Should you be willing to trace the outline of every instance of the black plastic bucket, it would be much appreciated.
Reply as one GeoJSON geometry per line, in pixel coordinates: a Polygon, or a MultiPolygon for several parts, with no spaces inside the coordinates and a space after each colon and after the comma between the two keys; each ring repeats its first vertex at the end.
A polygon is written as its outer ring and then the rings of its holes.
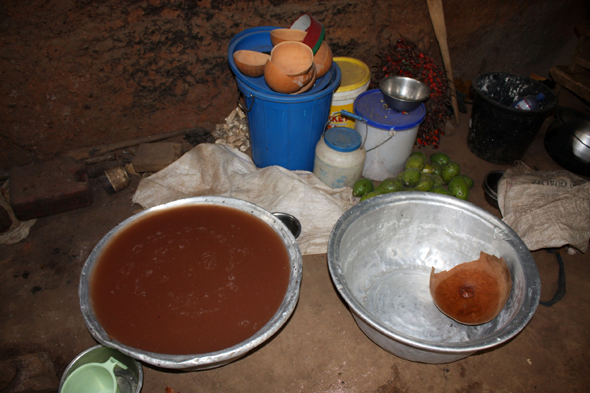
{"type": "Polygon", "coordinates": [[[473,82],[473,106],[467,142],[469,149],[477,156],[489,162],[500,164],[511,164],[516,160],[522,159],[545,120],[557,108],[557,98],[553,91],[545,85],[530,78],[506,73],[495,72],[480,75],[473,82]],[[512,104],[522,97],[542,93],[547,97],[540,102],[540,108],[536,110],[526,110],[511,108],[512,104]]]}

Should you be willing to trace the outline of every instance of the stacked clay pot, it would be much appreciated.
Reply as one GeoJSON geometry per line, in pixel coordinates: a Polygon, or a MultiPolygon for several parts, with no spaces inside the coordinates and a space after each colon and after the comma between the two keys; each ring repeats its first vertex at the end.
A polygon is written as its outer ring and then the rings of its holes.
{"type": "Polygon", "coordinates": [[[301,42],[295,41],[284,41],[274,46],[271,52],[270,57],[265,66],[264,73],[264,77],[266,82],[271,89],[277,92],[291,94],[296,93],[305,88],[311,81],[315,82],[316,72],[315,65],[313,61],[313,53],[311,48],[301,42]]]}
{"type": "Polygon", "coordinates": [[[310,47],[302,42],[307,34],[304,30],[288,29],[276,29],[270,32],[270,36],[273,47],[270,55],[250,50],[238,50],[233,54],[236,67],[245,75],[251,77],[258,77],[263,76],[269,88],[278,93],[295,94],[306,92],[312,88],[317,78],[324,76],[331,68],[333,55],[328,45],[324,40],[315,55],[310,47]]]}

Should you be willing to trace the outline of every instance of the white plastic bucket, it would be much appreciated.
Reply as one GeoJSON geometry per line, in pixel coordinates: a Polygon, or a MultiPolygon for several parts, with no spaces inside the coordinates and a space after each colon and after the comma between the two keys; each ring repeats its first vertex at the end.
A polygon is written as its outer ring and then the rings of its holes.
{"type": "Polygon", "coordinates": [[[405,162],[411,153],[416,138],[419,125],[407,130],[401,131],[393,131],[385,130],[370,126],[365,123],[359,121],[355,123],[355,128],[365,141],[365,146],[367,150],[367,155],[363,172],[363,176],[376,181],[381,181],[389,177],[393,177],[400,173],[404,168],[405,162]]]}
{"type": "Polygon", "coordinates": [[[379,89],[364,92],[356,98],[354,105],[354,114],[360,119],[355,122],[355,129],[361,136],[366,152],[365,164],[362,175],[372,180],[381,181],[387,178],[394,177],[404,169],[405,162],[410,155],[414,145],[419,127],[425,117],[426,110],[423,103],[412,112],[398,112],[382,104],[382,95],[379,89]]]}
{"type": "Polygon", "coordinates": [[[344,57],[336,57],[332,60],[337,63],[341,70],[342,76],[341,82],[339,87],[333,94],[331,107],[330,120],[328,128],[337,127],[343,127],[354,128],[355,120],[350,118],[345,117],[340,114],[342,110],[353,112],[354,99],[367,90],[371,79],[371,73],[369,67],[363,62],[354,58],[344,57]]]}

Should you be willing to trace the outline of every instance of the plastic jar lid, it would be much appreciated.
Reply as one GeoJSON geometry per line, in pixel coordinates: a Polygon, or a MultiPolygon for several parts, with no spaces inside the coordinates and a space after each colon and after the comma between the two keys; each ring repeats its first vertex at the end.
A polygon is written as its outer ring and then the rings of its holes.
{"type": "Polygon", "coordinates": [[[362,87],[370,81],[371,75],[369,67],[363,62],[354,58],[344,57],[334,57],[333,60],[337,63],[341,70],[342,74],[342,80],[340,86],[335,92],[344,92],[354,90],[362,87]]]}
{"type": "Polygon", "coordinates": [[[324,141],[328,147],[339,152],[351,152],[360,148],[362,141],[360,134],[356,130],[345,127],[335,127],[327,130],[324,136],[324,141]]]}
{"type": "Polygon", "coordinates": [[[354,113],[362,117],[368,125],[377,128],[387,130],[394,130],[399,131],[411,129],[421,124],[425,117],[426,113],[425,107],[423,103],[417,108],[410,112],[399,112],[392,109],[384,102],[382,92],[378,89],[373,89],[360,94],[354,101],[354,113]]]}

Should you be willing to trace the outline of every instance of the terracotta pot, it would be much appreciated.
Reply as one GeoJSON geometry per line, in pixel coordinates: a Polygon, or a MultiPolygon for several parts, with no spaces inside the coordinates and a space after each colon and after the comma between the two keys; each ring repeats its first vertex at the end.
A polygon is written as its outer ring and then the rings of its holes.
{"type": "Polygon", "coordinates": [[[280,93],[291,94],[297,92],[309,83],[315,74],[315,67],[310,67],[310,70],[306,74],[293,76],[288,75],[279,67],[270,60],[266,63],[264,73],[265,81],[272,90],[280,93]]]}
{"type": "Polygon", "coordinates": [[[307,33],[306,31],[293,29],[275,29],[270,32],[270,38],[273,45],[274,46],[278,45],[279,43],[287,41],[291,41],[302,42],[305,37],[307,33]]]}
{"type": "Polygon", "coordinates": [[[313,63],[313,51],[306,45],[302,43],[293,41],[286,41],[275,46],[272,50],[270,56],[270,60],[286,74],[290,76],[296,76],[308,73],[313,63]]]}
{"type": "Polygon", "coordinates": [[[326,74],[330,69],[332,65],[333,59],[333,55],[331,50],[328,44],[324,41],[321,45],[317,52],[314,56],[313,61],[315,64],[317,72],[317,78],[320,78],[326,74]]]}
{"type": "Polygon", "coordinates": [[[264,73],[264,67],[266,63],[270,58],[270,55],[263,53],[255,51],[247,50],[238,50],[233,53],[234,62],[239,71],[243,74],[250,77],[261,77],[264,73]]]}

